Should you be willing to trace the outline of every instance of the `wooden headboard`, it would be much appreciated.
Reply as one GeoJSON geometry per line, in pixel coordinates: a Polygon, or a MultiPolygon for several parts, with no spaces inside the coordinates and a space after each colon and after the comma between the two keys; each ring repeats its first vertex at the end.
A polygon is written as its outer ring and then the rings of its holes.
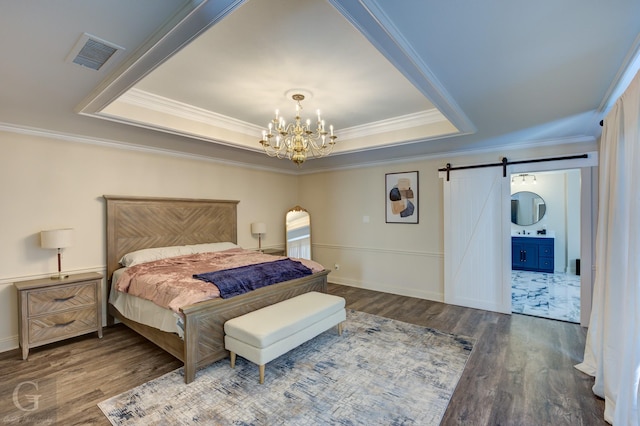
{"type": "Polygon", "coordinates": [[[104,195],[107,207],[107,283],[111,280],[112,273],[120,267],[119,261],[124,254],[137,250],[147,248],[173,246],[214,242],[230,242],[237,243],[237,205],[239,201],[177,198],[157,198],[104,195]]]}

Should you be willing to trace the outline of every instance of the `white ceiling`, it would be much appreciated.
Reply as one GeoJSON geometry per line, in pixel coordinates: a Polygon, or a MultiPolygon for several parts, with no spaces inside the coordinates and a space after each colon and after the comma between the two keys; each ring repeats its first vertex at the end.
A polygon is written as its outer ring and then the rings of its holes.
{"type": "Polygon", "coordinates": [[[339,138],[335,154],[303,164],[303,172],[443,153],[523,145],[593,141],[599,136],[601,120],[636,69],[640,40],[640,4],[637,0],[601,2],[580,0],[524,2],[452,2],[413,0],[252,0],[244,1],[110,0],[31,0],[27,2],[0,0],[0,51],[3,57],[0,69],[0,125],[14,129],[41,130],[109,143],[114,142],[295,172],[289,161],[272,159],[259,152],[260,131],[277,109],[292,118],[295,104],[284,96],[289,89],[302,88],[313,95],[303,102],[303,118],[321,108],[325,120],[334,125],[339,138]],[[97,72],[64,60],[84,32],[124,47],[125,51],[97,72]]]}

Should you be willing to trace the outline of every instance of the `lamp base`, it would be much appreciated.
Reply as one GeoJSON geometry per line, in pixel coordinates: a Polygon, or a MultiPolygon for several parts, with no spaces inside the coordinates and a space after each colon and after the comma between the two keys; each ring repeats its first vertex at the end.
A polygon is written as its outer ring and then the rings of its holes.
{"type": "Polygon", "coordinates": [[[57,256],[58,266],[58,274],[56,275],[51,276],[50,278],[56,280],[61,280],[69,277],[69,274],[63,273],[61,271],[61,250],[62,249],[58,248],[57,256]]]}
{"type": "Polygon", "coordinates": [[[58,274],[50,276],[50,279],[55,280],[60,280],[65,279],[69,277],[69,274],[65,274],[62,273],[58,274]]]}

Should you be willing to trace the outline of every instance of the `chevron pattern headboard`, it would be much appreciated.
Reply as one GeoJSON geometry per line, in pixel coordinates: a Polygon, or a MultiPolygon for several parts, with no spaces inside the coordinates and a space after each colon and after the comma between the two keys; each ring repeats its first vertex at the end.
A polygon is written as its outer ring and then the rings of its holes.
{"type": "Polygon", "coordinates": [[[107,209],[107,277],[109,284],[113,272],[120,267],[118,262],[124,254],[145,248],[161,247],[214,242],[230,242],[237,243],[237,205],[239,201],[198,199],[137,197],[105,195],[107,209]]]}

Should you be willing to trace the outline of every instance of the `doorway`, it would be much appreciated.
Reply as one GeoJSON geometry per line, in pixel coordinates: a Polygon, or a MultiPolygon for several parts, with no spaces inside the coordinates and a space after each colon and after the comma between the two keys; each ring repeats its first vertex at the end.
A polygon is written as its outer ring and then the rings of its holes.
{"type": "Polygon", "coordinates": [[[529,171],[525,173],[515,173],[511,175],[511,242],[512,246],[511,299],[511,312],[576,323],[580,323],[581,289],[580,278],[581,184],[581,169],[567,169],[548,171],[529,171]]]}

